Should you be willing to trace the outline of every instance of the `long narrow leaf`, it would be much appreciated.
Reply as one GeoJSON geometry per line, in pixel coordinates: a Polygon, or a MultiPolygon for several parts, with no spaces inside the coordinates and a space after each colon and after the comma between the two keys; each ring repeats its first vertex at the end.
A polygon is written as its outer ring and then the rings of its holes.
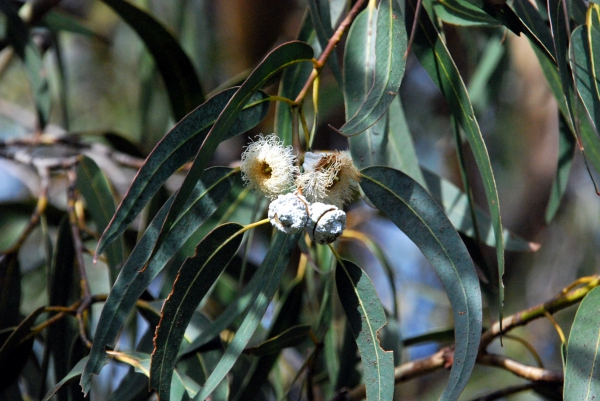
{"type": "Polygon", "coordinates": [[[345,135],[350,136],[358,134],[375,124],[384,114],[399,91],[401,81],[404,74],[406,61],[404,55],[407,45],[407,37],[402,14],[397,0],[382,0],[379,5],[377,13],[377,32],[375,42],[375,74],[369,92],[361,106],[340,130],[345,135]]]}
{"type": "MultiPolygon", "coordinates": [[[[221,110],[231,99],[236,92],[237,88],[231,88],[215,95],[184,118],[158,143],[136,175],[130,187],[98,244],[96,254],[102,253],[105,247],[118,237],[136,217],[168,178],[195,155],[197,150],[206,138],[207,133],[218,117],[221,110]]],[[[229,129],[222,139],[225,140],[248,130],[255,126],[265,117],[269,107],[267,103],[260,102],[268,96],[259,90],[251,95],[243,110],[229,129]]]]}
{"type": "Polygon", "coordinates": [[[201,391],[194,397],[194,401],[205,400],[232,368],[258,326],[270,302],[278,288],[282,276],[288,263],[290,255],[297,243],[299,235],[285,235],[278,232],[273,239],[268,253],[256,274],[260,277],[261,286],[257,288],[254,294],[254,301],[250,306],[244,319],[232,341],[227,348],[221,360],[204,385],[201,391]]]}
{"type": "Polygon", "coordinates": [[[150,15],[137,7],[123,0],[102,0],[116,11],[122,19],[130,25],[140,37],[151,54],[164,81],[169,97],[174,118],[179,121],[200,104],[204,102],[202,87],[190,60],[172,34],[160,23],[150,15]]]}
{"type": "Polygon", "coordinates": [[[6,17],[6,38],[24,64],[33,94],[37,113],[39,129],[43,130],[50,116],[51,99],[47,74],[44,67],[42,56],[36,45],[30,37],[28,28],[10,2],[6,1],[0,1],[0,10],[6,17]]]}
{"type": "MultiPolygon", "coordinates": [[[[103,232],[108,225],[115,212],[115,202],[108,183],[104,175],[94,161],[88,157],[84,156],[79,163],[77,169],[77,186],[86,201],[87,208],[95,224],[98,232],[103,232]]],[[[122,241],[118,240],[112,242],[106,249],[106,256],[108,261],[111,284],[115,281],[119,269],[123,262],[123,246],[122,241]]]]}
{"type": "MultiPolygon", "coordinates": [[[[452,114],[463,128],[466,137],[470,145],[483,182],[494,231],[498,268],[499,284],[498,288],[499,314],[499,321],[502,321],[502,308],[504,301],[504,286],[503,282],[504,268],[504,245],[499,200],[495,180],[486,146],[479,128],[465,85],[447,48],[432,23],[425,10],[421,10],[417,23],[418,24],[415,35],[414,50],[421,63],[447,100],[452,114]]],[[[413,20],[416,2],[412,0],[407,5],[407,21],[413,20]]]]}
{"type": "Polygon", "coordinates": [[[479,341],[482,327],[482,309],[480,285],[472,261],[464,244],[441,209],[424,188],[402,172],[384,167],[370,167],[362,170],[361,187],[372,203],[388,216],[420,249],[436,271],[447,293],[453,312],[455,331],[455,346],[454,363],[451,370],[449,382],[441,397],[442,400],[456,400],[463,390],[470,376],[475,363],[479,341]]]}
{"type": "Polygon", "coordinates": [[[373,283],[363,270],[350,261],[344,260],[336,269],[335,275],[338,294],[360,353],[364,372],[364,380],[366,388],[366,395],[368,400],[392,400],[394,392],[394,362],[393,353],[382,348],[377,334],[387,322],[384,310],[373,283]]]}
{"type": "Polygon", "coordinates": [[[195,255],[187,259],[181,267],[170,295],[164,303],[161,313],[161,319],[154,340],[155,347],[152,356],[150,378],[150,386],[156,389],[161,400],[168,400],[171,389],[171,381],[178,352],[186,330],[196,308],[233,257],[242,240],[243,236],[239,235],[232,237],[244,227],[235,223],[229,223],[218,227],[210,233],[198,244],[195,255]]]}
{"type": "Polygon", "coordinates": [[[600,288],[595,288],[582,301],[577,312],[569,337],[567,349],[564,388],[564,401],[591,401],[600,397],[600,320],[598,312],[598,306],[600,302],[600,288]]]}

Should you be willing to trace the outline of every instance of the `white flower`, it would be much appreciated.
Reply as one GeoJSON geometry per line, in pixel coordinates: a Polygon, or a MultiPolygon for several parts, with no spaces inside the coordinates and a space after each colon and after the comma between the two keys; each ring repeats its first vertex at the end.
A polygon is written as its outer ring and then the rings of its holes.
{"type": "Polygon", "coordinates": [[[296,159],[291,146],[285,147],[278,137],[273,134],[264,137],[260,134],[257,140],[247,146],[241,157],[241,164],[242,178],[247,186],[251,189],[259,191],[265,196],[272,199],[276,198],[278,195],[287,191],[292,187],[295,176],[299,173],[299,169],[294,164],[296,159]]]}
{"type": "Polygon", "coordinates": [[[311,239],[319,244],[326,244],[331,243],[337,239],[344,231],[346,224],[346,213],[335,206],[317,202],[310,205],[310,219],[307,224],[306,229],[311,239]]]}
{"type": "Polygon", "coordinates": [[[304,173],[299,176],[296,181],[297,186],[302,189],[303,195],[311,202],[321,202],[334,205],[340,207],[352,200],[354,194],[358,188],[358,182],[360,179],[360,174],[354,165],[348,152],[339,152],[318,154],[307,152],[305,155],[305,160],[303,165],[304,173]]]}
{"type": "Polygon", "coordinates": [[[291,193],[284,195],[279,195],[277,199],[271,202],[269,206],[268,216],[272,225],[281,231],[287,234],[294,234],[300,232],[306,225],[309,220],[309,204],[303,196],[296,193],[291,193]]]}

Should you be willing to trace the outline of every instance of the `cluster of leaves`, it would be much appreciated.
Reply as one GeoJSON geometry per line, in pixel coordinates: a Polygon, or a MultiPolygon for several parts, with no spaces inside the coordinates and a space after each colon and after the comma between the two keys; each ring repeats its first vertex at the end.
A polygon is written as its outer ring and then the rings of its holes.
{"type": "MultiPolygon", "coordinates": [[[[337,132],[347,137],[354,162],[361,170],[360,193],[418,246],[441,280],[453,310],[454,345],[450,376],[440,398],[453,401],[462,393],[482,352],[483,310],[479,279],[461,234],[496,249],[499,306],[504,302],[504,250],[531,251],[533,245],[503,229],[494,174],[469,93],[444,40],[444,23],[470,27],[483,27],[528,36],[559,106],[562,123],[557,171],[546,217],[551,222],[561,202],[578,142],[590,169],[600,170],[600,141],[595,129],[600,123],[600,95],[596,74],[600,58],[595,39],[600,37],[600,6],[574,1],[551,0],[537,8],[525,1],[508,3],[470,0],[354,2],[310,0],[298,39],[276,47],[236,86],[205,96],[192,63],[173,35],[148,13],[124,0],[102,0],[135,30],[152,56],[167,91],[172,117],[176,122],[144,161],[117,208],[109,182],[94,160],[96,145],[75,135],[52,136],[44,132],[50,116],[50,94],[41,51],[33,38],[38,26],[51,32],[67,29],[82,32],[79,22],[53,10],[54,1],[25,3],[20,10],[1,0],[0,9],[5,18],[4,43],[22,59],[34,95],[38,126],[35,136],[4,141],[0,149],[2,157],[33,166],[43,179],[56,171],[68,174],[67,211],[58,211],[56,243],[50,240],[46,185],[25,232],[0,257],[0,275],[4,292],[0,302],[0,366],[12,366],[2,377],[0,390],[9,397],[20,397],[19,378],[34,374],[23,369],[29,357],[36,358],[35,343],[43,345],[38,393],[43,394],[51,370],[56,384],[44,397],[68,398],[64,384],[78,380],[85,394],[110,358],[133,367],[112,397],[147,398],[149,384],[161,400],[247,399],[281,397],[304,386],[280,378],[287,365],[281,351],[292,346],[309,356],[293,374],[304,375],[309,400],[319,388],[324,397],[333,397],[345,386],[364,384],[367,400],[393,400],[402,343],[365,271],[354,262],[341,258],[335,249],[316,246],[304,235],[267,234],[268,249],[258,267],[247,262],[251,246],[243,247],[244,239],[259,229],[253,222],[264,214],[264,204],[241,186],[238,168],[208,167],[219,143],[256,127],[268,115],[270,102],[277,102],[274,121],[276,135],[301,153],[311,149],[319,115],[319,84],[323,68],[330,68],[344,99],[346,122],[337,132]],[[408,54],[414,54],[448,103],[458,144],[468,141],[483,185],[490,216],[473,204],[463,161],[465,193],[439,176],[420,168],[398,95],[408,54]],[[23,319],[19,314],[20,296],[19,250],[38,222],[42,225],[49,272],[48,302],[23,319]],[[112,288],[108,294],[92,293],[86,273],[85,250],[96,246],[94,260],[106,264],[112,288]],[[118,338],[136,332],[135,311],[143,317],[147,326],[135,348],[114,350],[118,338]],[[122,240],[139,214],[154,209],[130,253],[122,240]],[[335,293],[342,305],[348,328],[342,349],[336,347],[335,293]],[[186,175],[178,189],[165,202],[160,202],[166,180],[183,169],[186,175]],[[21,149],[60,147],[69,151],[50,157],[32,153],[24,160],[21,149]],[[224,308],[212,322],[205,311],[216,299],[224,308]],[[148,289],[161,275],[168,277],[158,296],[148,289]],[[396,339],[388,352],[381,343],[380,331],[396,339]],[[344,370],[360,366],[362,380],[356,380],[344,370]],[[270,324],[262,324],[269,305],[275,305],[270,324]],[[343,35],[346,43],[342,52],[333,51],[343,35]],[[85,200],[88,222],[79,208],[81,196],[85,200]],[[311,111],[306,100],[309,89],[314,90],[311,111]],[[279,92],[272,95],[268,90],[276,79],[279,92]],[[103,302],[99,317],[90,307],[103,302]],[[358,350],[361,359],[346,362],[358,350]],[[305,116],[313,112],[312,127],[305,116]]],[[[581,304],[565,354],[564,399],[584,399],[599,392],[595,359],[598,354],[599,322],[594,309],[599,292],[593,289],[581,304]]],[[[499,59],[491,51],[488,60],[499,59]]]]}

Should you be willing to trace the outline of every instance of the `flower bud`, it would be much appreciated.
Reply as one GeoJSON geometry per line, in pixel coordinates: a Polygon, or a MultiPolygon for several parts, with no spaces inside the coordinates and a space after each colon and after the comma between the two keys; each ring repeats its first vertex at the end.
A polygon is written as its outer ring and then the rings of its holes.
{"type": "Polygon", "coordinates": [[[294,234],[300,232],[306,225],[309,219],[309,206],[307,201],[302,195],[295,193],[280,195],[273,201],[269,205],[268,217],[272,225],[281,231],[287,234],[294,234]]]}
{"type": "Polygon", "coordinates": [[[311,239],[319,244],[328,244],[333,242],[342,234],[346,224],[346,215],[344,211],[339,209],[335,206],[317,202],[310,205],[310,219],[307,224],[306,229],[311,239]]]}

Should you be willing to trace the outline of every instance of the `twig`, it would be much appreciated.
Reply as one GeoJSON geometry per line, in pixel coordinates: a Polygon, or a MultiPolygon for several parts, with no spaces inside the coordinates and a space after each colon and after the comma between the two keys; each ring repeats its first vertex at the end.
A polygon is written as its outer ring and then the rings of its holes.
{"type": "Polygon", "coordinates": [[[365,0],[358,0],[340,24],[334,34],[329,40],[327,45],[319,58],[316,62],[313,70],[307,81],[295,100],[295,104],[300,104],[306,96],[312,84],[320,72],[329,57],[341,39],[344,33],[348,28],[361,9],[365,2],[365,0]]]}
{"type": "MultiPolygon", "coordinates": [[[[509,316],[503,319],[502,331],[507,332],[515,328],[526,324],[533,320],[544,317],[546,312],[551,314],[575,304],[582,300],[592,289],[600,285],[600,276],[589,276],[586,284],[581,287],[573,289],[570,285],[568,291],[562,291],[554,298],[546,302],[509,316]]],[[[490,343],[501,334],[500,330],[500,326],[497,321],[482,336],[480,344],[480,350],[485,351],[490,343]]]]}
{"type": "Polygon", "coordinates": [[[526,365],[507,357],[495,354],[482,354],[477,358],[477,363],[488,366],[493,366],[502,368],[520,377],[536,382],[547,382],[562,383],[564,379],[563,371],[557,371],[526,365]]]}

